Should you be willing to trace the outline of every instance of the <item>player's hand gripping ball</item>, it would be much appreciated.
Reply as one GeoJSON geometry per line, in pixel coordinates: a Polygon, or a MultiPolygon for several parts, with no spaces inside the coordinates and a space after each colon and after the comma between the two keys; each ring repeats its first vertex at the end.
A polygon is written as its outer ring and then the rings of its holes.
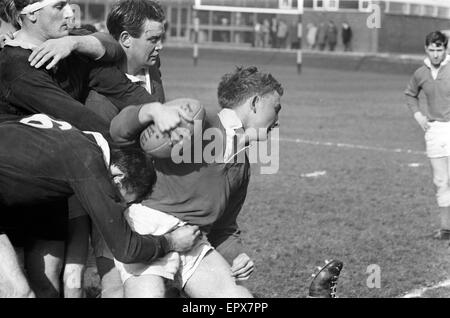
{"type": "Polygon", "coordinates": [[[140,134],[140,144],[142,149],[151,156],[157,158],[169,158],[174,145],[187,142],[191,140],[192,136],[198,136],[202,134],[202,125],[196,124],[194,122],[200,120],[202,124],[205,117],[205,110],[198,100],[187,98],[180,98],[168,102],[163,105],[163,107],[179,107],[183,110],[190,122],[186,120],[180,115],[181,121],[179,125],[169,133],[162,133],[153,122],[140,134]],[[171,137],[173,132],[180,136],[180,140],[175,144],[171,137]]]}

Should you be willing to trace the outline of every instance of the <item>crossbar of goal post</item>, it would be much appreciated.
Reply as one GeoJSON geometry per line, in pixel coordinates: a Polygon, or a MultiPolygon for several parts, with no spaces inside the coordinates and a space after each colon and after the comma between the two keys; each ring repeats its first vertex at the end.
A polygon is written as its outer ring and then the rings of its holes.
{"type": "MultiPolygon", "coordinates": [[[[302,34],[303,30],[302,17],[304,10],[304,0],[279,0],[279,8],[266,8],[252,7],[236,6],[214,5],[202,4],[202,0],[196,0],[193,8],[195,12],[194,23],[194,36],[193,57],[194,65],[197,65],[198,59],[199,49],[198,45],[200,24],[197,12],[201,10],[206,11],[236,12],[247,13],[277,14],[290,15],[297,15],[297,32],[298,46],[296,54],[297,71],[300,75],[302,67],[302,34]],[[297,5],[293,6],[294,1],[297,5]]],[[[239,1],[230,1],[232,2],[239,3],[239,1]]]]}

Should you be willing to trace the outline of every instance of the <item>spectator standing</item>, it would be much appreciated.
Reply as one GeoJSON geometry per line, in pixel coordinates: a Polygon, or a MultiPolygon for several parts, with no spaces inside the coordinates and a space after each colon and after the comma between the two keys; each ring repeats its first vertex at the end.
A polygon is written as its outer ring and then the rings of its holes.
{"type": "Polygon", "coordinates": [[[277,34],[277,39],[278,47],[281,48],[286,48],[286,45],[288,33],[288,26],[284,20],[280,20],[278,27],[277,34]]]}
{"type": "Polygon", "coordinates": [[[262,24],[257,21],[256,20],[254,27],[254,47],[263,47],[263,39],[262,24]]]}
{"type": "Polygon", "coordinates": [[[268,46],[269,48],[270,36],[270,27],[271,29],[270,23],[268,19],[265,19],[263,22],[262,26],[263,40],[263,47],[267,48],[268,46]]]}
{"type": "Polygon", "coordinates": [[[334,51],[337,43],[337,37],[338,31],[336,26],[333,21],[329,21],[326,34],[326,38],[328,45],[330,51],[334,51]]]}
{"type": "Polygon", "coordinates": [[[353,35],[352,29],[348,23],[346,22],[345,21],[342,25],[342,39],[344,46],[344,51],[352,51],[352,47],[351,43],[353,35]]]}
{"type": "Polygon", "coordinates": [[[312,50],[314,49],[316,45],[317,33],[318,29],[316,25],[313,23],[308,23],[307,28],[307,44],[309,49],[312,50]]]}
{"type": "Polygon", "coordinates": [[[327,40],[327,27],[324,22],[321,22],[319,25],[317,32],[317,40],[316,42],[320,51],[323,51],[325,48],[327,40]]]}
{"type": "Polygon", "coordinates": [[[277,48],[278,46],[277,39],[278,21],[276,17],[274,17],[271,19],[270,30],[271,44],[272,48],[277,48]]]}

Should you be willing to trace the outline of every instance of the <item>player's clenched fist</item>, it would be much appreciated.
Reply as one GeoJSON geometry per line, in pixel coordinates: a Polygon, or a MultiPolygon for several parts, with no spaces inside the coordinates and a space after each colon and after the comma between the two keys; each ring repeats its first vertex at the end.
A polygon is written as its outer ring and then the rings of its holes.
{"type": "Polygon", "coordinates": [[[190,250],[195,244],[201,236],[201,232],[198,226],[190,225],[185,225],[180,227],[169,233],[165,234],[170,246],[170,251],[182,252],[186,252],[190,250]]]}

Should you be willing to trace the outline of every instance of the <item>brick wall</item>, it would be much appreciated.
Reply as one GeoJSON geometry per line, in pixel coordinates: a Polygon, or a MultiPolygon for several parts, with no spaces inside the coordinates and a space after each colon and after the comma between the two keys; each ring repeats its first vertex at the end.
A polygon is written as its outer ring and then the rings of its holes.
{"type": "Polygon", "coordinates": [[[379,52],[402,53],[411,54],[420,54],[424,52],[424,44],[425,36],[430,32],[437,30],[441,30],[450,29],[450,20],[413,16],[403,16],[386,14],[383,18],[382,28],[379,31],[379,52]]]}
{"type": "Polygon", "coordinates": [[[353,38],[352,43],[353,47],[353,51],[360,52],[377,52],[378,29],[369,29],[367,26],[368,13],[358,12],[319,12],[306,10],[303,16],[303,37],[306,42],[306,27],[308,23],[313,23],[317,25],[322,21],[327,22],[332,19],[337,26],[339,31],[338,38],[338,45],[336,50],[341,51],[343,50],[341,31],[341,24],[346,20],[352,28],[353,34],[353,38]]]}

